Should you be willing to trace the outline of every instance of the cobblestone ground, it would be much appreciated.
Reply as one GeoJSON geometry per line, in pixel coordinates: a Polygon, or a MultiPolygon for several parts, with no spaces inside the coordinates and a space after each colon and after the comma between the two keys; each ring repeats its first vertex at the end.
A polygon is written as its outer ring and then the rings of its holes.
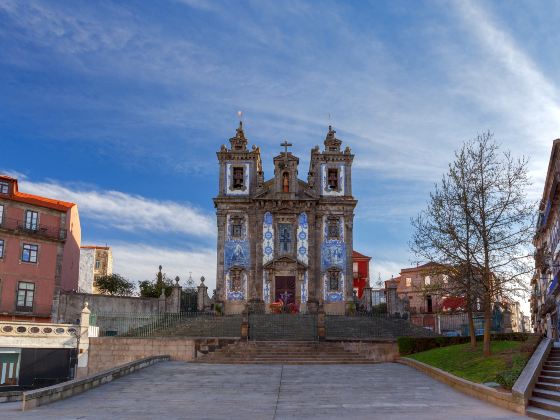
{"type": "Polygon", "coordinates": [[[392,363],[363,365],[218,365],[193,364],[178,362],[164,362],[119,379],[75,397],[21,413],[16,404],[0,404],[0,418],[13,419],[269,419],[409,419],[510,419],[523,417],[464,395],[406,366],[392,363]]]}

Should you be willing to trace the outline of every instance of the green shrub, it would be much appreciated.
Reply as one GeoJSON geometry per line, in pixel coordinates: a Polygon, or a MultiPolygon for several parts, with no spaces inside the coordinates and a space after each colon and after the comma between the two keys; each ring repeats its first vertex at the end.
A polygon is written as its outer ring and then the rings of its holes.
{"type": "Polygon", "coordinates": [[[521,356],[517,355],[518,356],[514,356],[511,369],[505,371],[501,373],[496,375],[495,381],[507,389],[511,389],[522,372],[526,363],[526,361],[521,356]]]}
{"type": "MultiPolygon", "coordinates": [[[[452,345],[468,343],[470,342],[470,336],[462,337],[442,337],[399,337],[397,341],[399,348],[400,355],[403,356],[421,352],[436,348],[444,347],[452,345]]],[[[491,341],[527,341],[529,337],[535,336],[534,334],[520,333],[504,333],[500,334],[491,334],[491,341]]],[[[477,336],[477,341],[482,341],[483,337],[481,336],[477,336]]]]}

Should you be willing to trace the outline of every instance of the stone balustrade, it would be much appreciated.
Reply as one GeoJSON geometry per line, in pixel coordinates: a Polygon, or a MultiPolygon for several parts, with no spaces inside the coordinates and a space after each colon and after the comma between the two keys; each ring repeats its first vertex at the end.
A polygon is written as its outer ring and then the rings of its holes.
{"type": "Polygon", "coordinates": [[[69,324],[39,323],[34,322],[12,321],[0,321],[0,347],[50,348],[77,348],[77,338],[80,333],[80,326],[69,324]]]}

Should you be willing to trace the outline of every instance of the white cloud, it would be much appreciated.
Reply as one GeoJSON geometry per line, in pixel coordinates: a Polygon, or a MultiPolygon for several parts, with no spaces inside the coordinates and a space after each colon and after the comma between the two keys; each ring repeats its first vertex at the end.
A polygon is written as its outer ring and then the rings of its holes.
{"type": "Polygon", "coordinates": [[[145,280],[154,280],[160,264],[164,267],[162,271],[172,278],[178,275],[181,279],[180,284],[184,285],[191,272],[196,284],[200,284],[200,277],[204,275],[206,285],[209,289],[210,297],[216,284],[215,278],[216,272],[216,251],[208,248],[202,248],[194,251],[157,247],[144,244],[121,242],[111,243],[114,263],[114,271],[135,282],[145,280]]]}
{"type": "Polygon", "coordinates": [[[532,157],[531,164],[531,175],[538,181],[534,187],[542,191],[552,140],[558,137],[560,130],[560,89],[542,73],[528,52],[524,51],[510,34],[476,2],[461,1],[454,3],[466,31],[472,34],[480,49],[473,54],[454,57],[456,92],[469,98],[484,110],[488,119],[495,118],[493,125],[501,128],[497,135],[498,139],[503,139],[507,148],[532,157]]]}
{"type": "Polygon", "coordinates": [[[45,182],[35,182],[24,179],[20,181],[20,190],[29,193],[48,197],[52,197],[77,204],[81,217],[102,223],[106,227],[127,231],[172,232],[200,237],[215,236],[215,223],[213,217],[190,205],[169,201],[162,201],[111,190],[106,191],[91,189],[75,189],[65,186],[53,181],[45,182]]]}

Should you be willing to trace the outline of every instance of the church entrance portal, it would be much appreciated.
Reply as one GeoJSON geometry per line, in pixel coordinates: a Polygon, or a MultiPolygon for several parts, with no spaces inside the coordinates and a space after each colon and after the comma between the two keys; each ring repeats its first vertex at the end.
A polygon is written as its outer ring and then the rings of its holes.
{"type": "Polygon", "coordinates": [[[275,276],[275,301],[282,300],[286,304],[295,303],[296,285],[296,281],[295,276],[275,276]]]}

